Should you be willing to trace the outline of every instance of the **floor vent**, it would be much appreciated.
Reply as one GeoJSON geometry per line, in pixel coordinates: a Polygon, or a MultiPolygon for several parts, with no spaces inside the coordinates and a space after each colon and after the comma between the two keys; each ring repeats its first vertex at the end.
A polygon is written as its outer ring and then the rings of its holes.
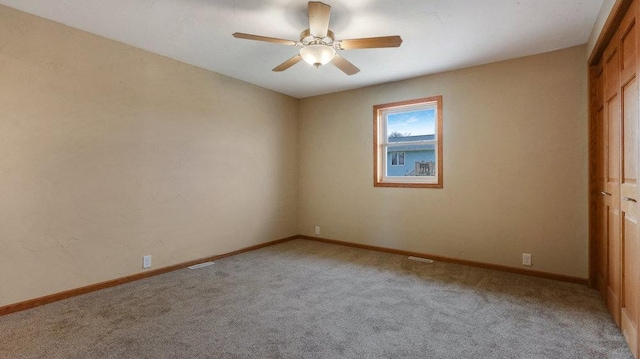
{"type": "Polygon", "coordinates": [[[208,261],[210,262],[205,262],[191,266],[187,267],[190,269],[197,269],[209,266],[214,264],[214,262],[212,262],[208,261]]]}
{"type": "Polygon", "coordinates": [[[411,256],[407,259],[420,262],[429,263],[433,263],[434,261],[430,259],[418,257],[411,256]]]}

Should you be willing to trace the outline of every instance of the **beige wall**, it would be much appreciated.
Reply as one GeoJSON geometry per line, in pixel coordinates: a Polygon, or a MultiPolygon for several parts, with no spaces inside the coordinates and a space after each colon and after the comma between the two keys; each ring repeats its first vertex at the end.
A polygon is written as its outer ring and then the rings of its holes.
{"type": "Polygon", "coordinates": [[[297,100],[267,90],[0,6],[0,306],[141,272],[142,255],[152,254],[154,269],[297,234],[297,100]]]}
{"type": "Polygon", "coordinates": [[[313,236],[315,224],[321,227],[320,237],[516,267],[521,267],[521,253],[533,253],[533,270],[586,278],[588,274],[587,161],[586,45],[560,51],[351,91],[301,100],[300,111],[300,176],[299,233],[313,236]],[[373,188],[372,131],[372,105],[443,94],[444,116],[444,189],[373,188]]]}
{"type": "Polygon", "coordinates": [[[534,270],[587,277],[587,161],[586,46],[299,101],[270,91],[0,6],[0,249],[0,306],[141,272],[141,255],[152,254],[154,269],[297,234],[314,235],[313,226],[320,225],[322,237],[518,267],[522,252],[533,253],[534,270]],[[444,96],[444,189],[372,188],[372,105],[439,94],[444,96]]]}

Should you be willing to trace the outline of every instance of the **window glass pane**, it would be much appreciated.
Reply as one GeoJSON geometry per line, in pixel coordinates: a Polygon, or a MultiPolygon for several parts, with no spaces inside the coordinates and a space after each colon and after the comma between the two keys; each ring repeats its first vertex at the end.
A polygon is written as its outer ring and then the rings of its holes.
{"type": "Polygon", "coordinates": [[[435,119],[436,111],[434,107],[428,109],[420,110],[396,113],[391,113],[387,115],[387,132],[389,142],[398,142],[422,140],[433,140],[435,136],[435,119]]]}
{"type": "Polygon", "coordinates": [[[393,147],[388,149],[388,160],[391,165],[387,167],[387,171],[386,176],[436,176],[436,146],[433,144],[408,144],[400,147],[393,147]],[[396,152],[399,150],[403,152],[396,152]]]}

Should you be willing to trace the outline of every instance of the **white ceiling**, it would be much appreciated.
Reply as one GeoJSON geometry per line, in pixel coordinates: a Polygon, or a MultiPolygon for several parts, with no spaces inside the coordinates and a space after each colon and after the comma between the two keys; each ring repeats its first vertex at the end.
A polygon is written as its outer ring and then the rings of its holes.
{"type": "Polygon", "coordinates": [[[298,48],[287,46],[232,38],[231,33],[241,32],[294,40],[298,40],[300,32],[308,27],[306,0],[0,0],[2,4],[159,54],[298,98],[334,92],[556,50],[586,43],[596,19],[603,0],[324,0],[332,9],[330,27],[338,39],[392,35],[400,35],[404,41],[400,48],[390,48],[342,51],[341,55],[361,69],[357,75],[347,76],[332,65],[326,65],[317,70],[302,61],[285,72],[277,73],[270,70],[297,53],[298,48]]]}

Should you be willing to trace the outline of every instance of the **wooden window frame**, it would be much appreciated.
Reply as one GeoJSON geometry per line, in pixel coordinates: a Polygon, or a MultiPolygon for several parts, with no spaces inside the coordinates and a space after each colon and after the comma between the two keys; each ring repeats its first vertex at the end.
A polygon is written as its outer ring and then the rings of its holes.
{"type": "Polygon", "coordinates": [[[442,95],[390,103],[375,105],[373,107],[373,137],[374,187],[428,188],[443,188],[443,116],[442,95]],[[430,106],[435,103],[436,114],[435,119],[436,171],[436,176],[430,177],[422,177],[418,176],[412,177],[400,177],[386,176],[385,171],[385,163],[387,155],[388,141],[380,136],[386,136],[386,118],[385,114],[391,111],[397,112],[405,107],[407,111],[417,109],[423,106],[430,106]]]}

